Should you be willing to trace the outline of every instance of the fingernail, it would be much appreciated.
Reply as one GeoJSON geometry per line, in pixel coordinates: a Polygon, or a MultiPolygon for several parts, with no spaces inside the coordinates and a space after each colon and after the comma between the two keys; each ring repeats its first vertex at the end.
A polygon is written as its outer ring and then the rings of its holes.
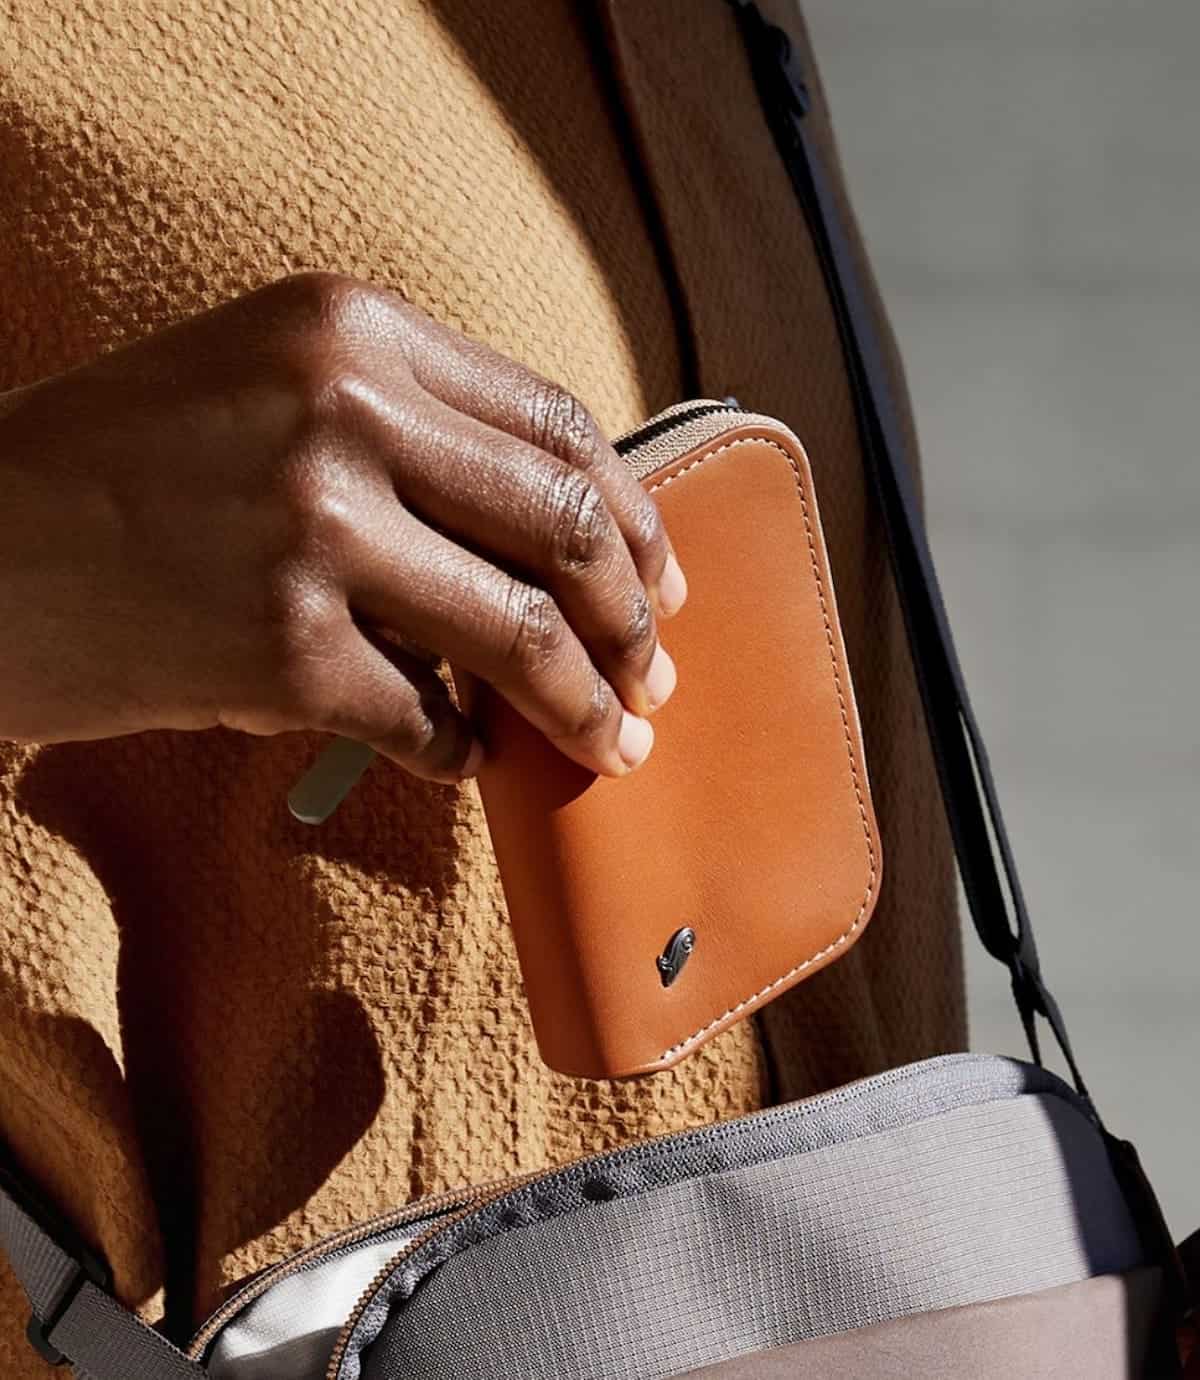
{"type": "Polygon", "coordinates": [[[460,779],[465,779],[473,777],[477,774],[482,764],[484,756],[483,744],[477,739],[473,743],[460,772],[460,779]]]}
{"type": "Polygon", "coordinates": [[[671,552],[668,556],[658,588],[659,605],[662,613],[669,617],[678,612],[687,599],[688,588],[686,579],[675,555],[671,552]]]}
{"type": "Polygon", "coordinates": [[[676,669],[672,659],[660,643],[656,648],[645,678],[645,689],[650,709],[655,710],[665,704],[675,689],[677,681],[676,669]]]}
{"type": "Polygon", "coordinates": [[[641,765],[649,754],[655,737],[649,721],[624,711],[617,744],[619,754],[626,767],[631,770],[641,765]]]}

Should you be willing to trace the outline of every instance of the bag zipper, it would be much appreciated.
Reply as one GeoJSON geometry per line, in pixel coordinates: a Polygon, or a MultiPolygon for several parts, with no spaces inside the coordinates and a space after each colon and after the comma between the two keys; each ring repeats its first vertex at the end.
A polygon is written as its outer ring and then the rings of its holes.
{"type": "MultiPolygon", "coordinates": [[[[337,1380],[353,1332],[377,1292],[391,1275],[409,1259],[439,1236],[515,1189],[532,1187],[562,1175],[578,1175],[614,1156],[634,1150],[663,1149],[685,1138],[717,1139],[747,1122],[777,1117],[795,1109],[796,1104],[761,1109],[731,1122],[668,1133],[613,1150],[604,1151],[555,1167],[506,1181],[497,1181],[481,1189],[478,1197],[470,1201],[464,1200],[453,1215],[441,1218],[427,1230],[403,1246],[376,1274],[349,1315],[336,1341],[326,1373],[326,1380],[337,1380]]],[[[834,1100],[858,1087],[858,1082],[821,1096],[834,1100]]],[[[886,1081],[888,1074],[878,1076],[886,1081]]]]}
{"type": "Polygon", "coordinates": [[[338,1335],[326,1372],[326,1380],[336,1380],[353,1330],[372,1299],[398,1265],[432,1241],[442,1232],[455,1226],[492,1202],[516,1188],[528,1186],[556,1171],[540,1171],[493,1184],[468,1200],[464,1200],[453,1214],[441,1218],[426,1231],[409,1242],[377,1272],[357,1302],[338,1335]]]}
{"type": "MultiPolygon", "coordinates": [[[[927,1064],[907,1065],[863,1077],[841,1087],[790,1102],[764,1108],[732,1120],[668,1133],[589,1155],[559,1166],[487,1185],[470,1201],[464,1200],[454,1215],[444,1216],[404,1246],[378,1271],[346,1319],[332,1351],[324,1380],[341,1380],[341,1372],[351,1340],[363,1316],[389,1278],[420,1251],[509,1194],[560,1181],[578,1181],[579,1196],[586,1202],[602,1202],[618,1195],[598,1172],[614,1161],[668,1158],[675,1146],[711,1146],[743,1134],[746,1127],[789,1121],[874,1094],[879,1090],[918,1077],[927,1064]]],[[[1056,1094],[1088,1115],[1091,1108],[1054,1074],[1040,1068],[1025,1066],[1038,1082],[1024,1089],[1056,1094]]],[[[959,1054],[941,1057],[962,1066],[990,1066],[997,1061],[989,1055],[959,1054]]]]}
{"type": "Polygon", "coordinates": [[[445,1216],[481,1202],[495,1190],[505,1190],[522,1182],[522,1176],[508,1177],[425,1197],[362,1222],[356,1223],[301,1250],[255,1276],[215,1310],[192,1337],[184,1354],[198,1362],[221,1330],[238,1314],[281,1281],[334,1258],[405,1225],[429,1217],[450,1220],[445,1216]]]}

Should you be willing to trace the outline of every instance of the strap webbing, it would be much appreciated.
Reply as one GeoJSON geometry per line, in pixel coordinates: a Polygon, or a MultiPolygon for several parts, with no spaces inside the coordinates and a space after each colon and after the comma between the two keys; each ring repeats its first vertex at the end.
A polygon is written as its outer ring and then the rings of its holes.
{"type": "Polygon", "coordinates": [[[865,462],[878,499],[957,860],[975,929],[988,952],[1009,968],[1014,996],[1034,1059],[1042,1062],[1035,1017],[1046,1018],[1081,1094],[1087,1094],[1057,1005],[1042,981],[1034,936],[1016,870],[987,755],[966,689],[926,537],[905,435],[895,403],[884,349],[852,237],[806,122],[811,99],[785,32],[766,21],[751,0],[732,0],[764,111],[802,207],[819,256],[845,354],[865,462]]]}
{"type": "Polygon", "coordinates": [[[77,1380],[205,1380],[204,1370],[117,1301],[103,1288],[103,1270],[82,1247],[64,1247],[71,1235],[7,1175],[0,1175],[0,1246],[26,1294],[32,1311],[29,1338],[38,1351],[52,1363],[70,1359],[77,1380]]]}

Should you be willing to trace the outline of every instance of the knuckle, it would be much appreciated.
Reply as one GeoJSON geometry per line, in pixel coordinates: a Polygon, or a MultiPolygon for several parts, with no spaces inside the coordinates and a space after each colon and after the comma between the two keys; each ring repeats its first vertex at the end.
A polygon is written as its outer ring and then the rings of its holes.
{"type": "Polygon", "coordinates": [[[612,723],[617,703],[614,693],[606,680],[597,672],[594,676],[588,704],[575,726],[573,736],[584,741],[594,741],[605,737],[612,723]]]}
{"type": "Polygon", "coordinates": [[[370,285],[348,277],[327,273],[305,273],[284,280],[274,288],[280,297],[279,328],[273,336],[286,381],[305,414],[314,409],[319,416],[327,415],[328,406],[356,393],[363,383],[354,368],[358,345],[377,310],[378,291],[370,285]]]}
{"type": "Polygon", "coordinates": [[[539,380],[530,397],[528,408],[531,436],[534,443],[557,457],[585,467],[594,459],[602,442],[600,431],[588,410],[573,394],[549,382],[539,380]]]}
{"type": "Polygon", "coordinates": [[[337,567],[341,556],[357,542],[359,530],[356,514],[358,506],[349,476],[334,463],[319,454],[297,454],[284,468],[279,480],[279,502],[283,517],[285,562],[299,561],[308,569],[330,570],[337,567]]]}
{"type": "Polygon", "coordinates": [[[275,285],[275,290],[298,324],[319,334],[330,333],[336,335],[371,292],[370,286],[347,275],[323,271],[304,271],[282,279],[275,285]]]}
{"type": "Polygon", "coordinates": [[[639,585],[614,648],[615,655],[623,661],[639,663],[647,657],[652,650],[657,637],[656,624],[652,608],[643,588],[639,585]]]}
{"type": "Polygon", "coordinates": [[[367,402],[370,392],[366,382],[347,359],[330,352],[306,352],[291,361],[288,372],[291,407],[290,445],[294,451],[307,443],[327,443],[346,431],[367,402]]]}
{"type": "Polygon", "coordinates": [[[666,529],[659,509],[651,497],[642,491],[640,501],[635,504],[630,518],[631,524],[629,539],[634,546],[645,552],[660,551],[665,556],[667,546],[666,529]]]}
{"type": "Polygon", "coordinates": [[[438,776],[455,775],[465,761],[470,735],[464,732],[462,723],[443,687],[429,686],[419,693],[394,726],[390,727],[386,741],[388,748],[415,769],[438,776]]]}
{"type": "Polygon", "coordinates": [[[511,613],[513,632],[508,651],[508,660],[527,675],[537,674],[558,655],[562,647],[565,625],[553,597],[545,590],[535,587],[522,586],[514,593],[511,613]]]}
{"type": "Polygon", "coordinates": [[[289,317],[286,325],[271,335],[268,355],[269,371],[256,385],[257,413],[279,454],[288,459],[318,446],[332,446],[353,431],[363,428],[378,408],[378,396],[355,339],[337,323],[335,316],[300,323],[289,317]]]}
{"type": "Polygon", "coordinates": [[[585,475],[573,470],[566,470],[557,477],[552,486],[549,502],[552,518],[550,531],[551,557],[555,565],[566,571],[572,571],[588,565],[597,559],[607,534],[609,515],[604,497],[585,475]]]}
{"type": "Polygon", "coordinates": [[[331,687],[336,683],[330,650],[333,640],[328,623],[300,599],[281,599],[269,615],[266,631],[272,681],[277,687],[283,709],[296,723],[309,724],[320,722],[331,710],[331,687]]]}
{"type": "Polygon", "coordinates": [[[337,569],[343,557],[359,541],[359,526],[355,519],[356,505],[342,485],[329,476],[318,484],[302,515],[301,540],[311,560],[323,569],[337,569]]]}

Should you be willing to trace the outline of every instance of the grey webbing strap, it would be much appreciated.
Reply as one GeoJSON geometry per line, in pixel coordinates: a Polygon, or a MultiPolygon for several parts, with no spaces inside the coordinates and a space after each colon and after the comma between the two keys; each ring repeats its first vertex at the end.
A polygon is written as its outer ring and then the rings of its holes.
{"type": "Polygon", "coordinates": [[[0,1178],[0,1247],[28,1298],[32,1312],[29,1333],[31,1344],[51,1365],[70,1361],[77,1380],[205,1380],[205,1371],[106,1292],[103,1265],[76,1243],[65,1247],[60,1224],[51,1225],[39,1207],[5,1178],[0,1178]]]}
{"type": "Polygon", "coordinates": [[[88,1282],[80,1290],[53,1332],[52,1341],[63,1353],[74,1361],[76,1380],[204,1380],[205,1372],[161,1335],[119,1304],[113,1297],[88,1282]]]}

